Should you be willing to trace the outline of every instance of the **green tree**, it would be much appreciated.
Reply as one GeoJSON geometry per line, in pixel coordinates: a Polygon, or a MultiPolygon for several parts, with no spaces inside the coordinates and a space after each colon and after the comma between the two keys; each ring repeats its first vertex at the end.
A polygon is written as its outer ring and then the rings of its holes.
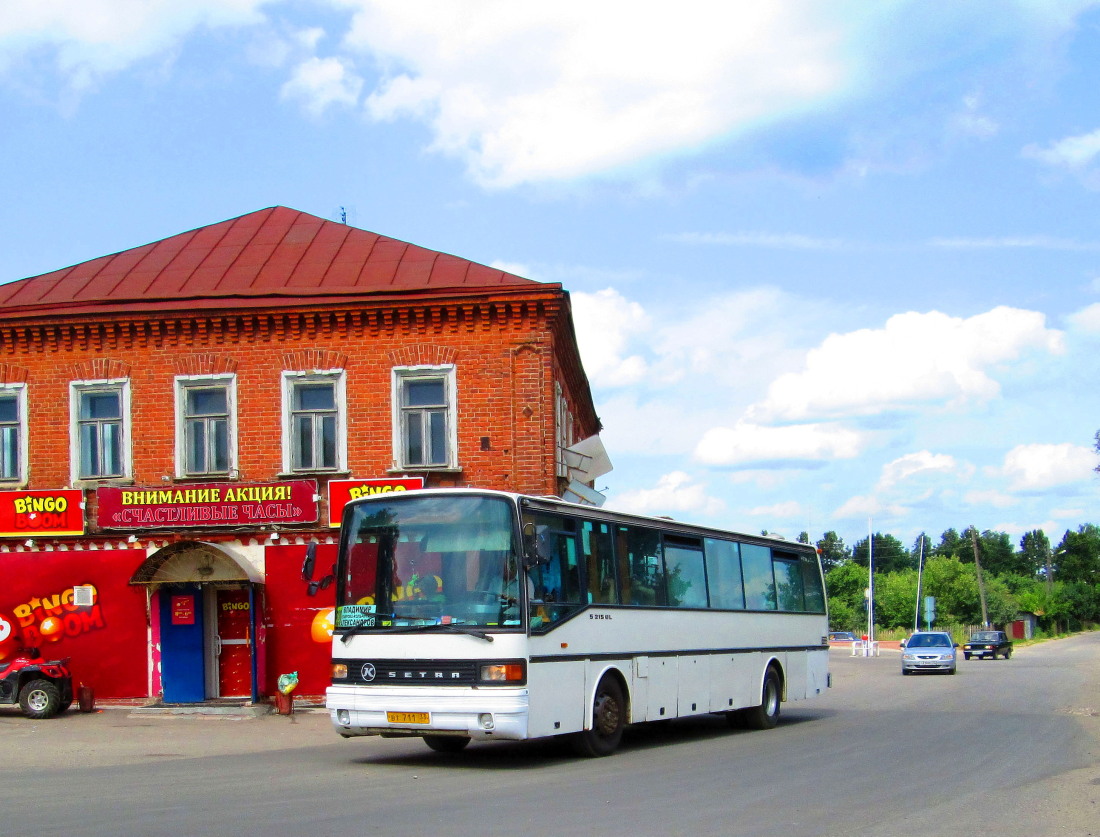
{"type": "Polygon", "coordinates": [[[970,544],[968,540],[964,538],[953,528],[951,528],[942,533],[940,543],[933,548],[933,554],[939,557],[948,557],[961,558],[970,548],[970,544]]]}
{"type": "Polygon", "coordinates": [[[1055,569],[1055,578],[1065,582],[1077,582],[1089,584],[1100,584],[1100,528],[1093,524],[1086,524],[1079,527],[1077,532],[1067,531],[1054,553],[1055,569]]]}
{"type": "Polygon", "coordinates": [[[1018,552],[1014,549],[1010,537],[1007,533],[985,530],[978,536],[980,559],[983,571],[994,574],[1026,574],[1030,570],[1018,552]]]}
{"type": "Polygon", "coordinates": [[[857,631],[866,624],[865,591],[868,585],[868,572],[866,568],[849,561],[834,567],[825,577],[826,587],[829,600],[830,627],[839,630],[852,630],[857,631]]]}
{"type": "Polygon", "coordinates": [[[1026,568],[1026,573],[1033,578],[1038,577],[1046,578],[1048,565],[1051,561],[1051,547],[1049,539],[1042,530],[1036,529],[1024,534],[1020,543],[1020,557],[1021,565],[1026,568]]]}
{"type": "MultiPolygon", "coordinates": [[[[873,560],[876,575],[880,573],[887,573],[913,566],[912,558],[901,542],[894,536],[887,534],[876,533],[870,538],[874,553],[870,556],[873,560]]],[[[868,539],[864,538],[856,543],[852,549],[852,560],[865,568],[868,564],[868,539]]]]}
{"type": "Polygon", "coordinates": [[[849,561],[851,557],[851,553],[841,537],[834,531],[829,531],[823,534],[822,540],[817,541],[816,546],[819,551],[823,568],[826,574],[830,572],[835,568],[849,561]]]}

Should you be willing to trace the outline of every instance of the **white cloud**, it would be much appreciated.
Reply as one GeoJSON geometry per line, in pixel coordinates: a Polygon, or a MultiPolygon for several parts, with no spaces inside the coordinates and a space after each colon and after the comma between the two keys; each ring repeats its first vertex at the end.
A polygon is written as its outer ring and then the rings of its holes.
{"type": "Polygon", "coordinates": [[[650,328],[650,319],[640,304],[628,300],[615,290],[609,288],[592,294],[581,292],[571,294],[574,323],[580,350],[586,371],[593,384],[598,386],[615,387],[636,383],[645,377],[648,371],[647,361],[639,354],[628,354],[631,338],[647,333],[650,328]]]}
{"type": "Polygon", "coordinates": [[[771,518],[783,518],[788,519],[802,517],[806,514],[802,506],[796,501],[786,501],[768,506],[758,506],[749,510],[748,514],[755,516],[759,516],[771,518]]]}
{"type": "Polygon", "coordinates": [[[708,495],[705,485],[696,483],[692,477],[683,471],[674,471],[660,477],[656,487],[649,489],[639,489],[611,495],[607,505],[618,510],[651,515],[666,515],[672,512],[689,512],[705,516],[711,516],[721,513],[726,506],[722,501],[708,495]]]}
{"type": "Polygon", "coordinates": [[[733,233],[713,233],[691,232],[667,236],[667,240],[693,245],[697,244],[729,246],[741,246],[788,250],[819,250],[834,251],[850,249],[854,246],[842,239],[816,237],[793,233],[770,233],[759,231],[742,231],[733,233]]]}
{"type": "Polygon", "coordinates": [[[0,70],[22,58],[44,48],[52,50],[57,68],[70,87],[78,91],[90,87],[102,76],[117,72],[140,60],[166,52],[197,27],[237,26],[255,24],[264,19],[259,10],[271,0],[85,0],[75,3],[68,0],[5,0],[0,20],[0,70]]]}
{"type": "Polygon", "coordinates": [[[997,508],[1007,508],[1015,505],[1019,502],[1018,498],[1001,491],[995,490],[976,490],[968,492],[963,496],[963,500],[968,504],[975,507],[987,505],[997,508]]]}
{"type": "Polygon", "coordinates": [[[855,23],[806,3],[718,4],[708,0],[683,0],[672,14],[641,14],[636,3],[617,0],[532,5],[503,0],[431,0],[424,2],[347,0],[359,8],[345,45],[371,54],[386,67],[385,78],[368,99],[368,112],[376,119],[407,117],[429,120],[435,134],[434,149],[464,160],[473,176],[483,184],[501,187],[588,175],[664,153],[699,146],[718,137],[797,111],[843,93],[851,74],[845,41],[855,23]]]}
{"type": "Polygon", "coordinates": [[[1026,444],[1016,446],[1006,454],[1000,473],[1010,481],[1009,488],[1015,491],[1039,491],[1088,480],[1094,477],[1093,470],[1097,463],[1096,454],[1089,448],[1069,443],[1057,444],[1026,444]]]}
{"type": "Polygon", "coordinates": [[[842,427],[822,424],[811,424],[775,427],[762,426],[746,422],[739,422],[733,427],[714,427],[707,431],[697,445],[694,453],[696,460],[713,466],[739,466],[744,464],[774,461],[800,462],[852,458],[858,455],[864,444],[864,438],[860,434],[842,427]]]}
{"type": "Polygon", "coordinates": [[[1090,165],[1100,153],[1100,129],[1090,133],[1067,137],[1053,143],[1045,148],[1034,145],[1027,146],[1023,151],[1024,156],[1052,166],[1079,170],[1090,165]]]}
{"type": "Polygon", "coordinates": [[[885,489],[918,475],[949,474],[956,470],[957,463],[954,457],[944,454],[934,454],[926,450],[903,456],[884,465],[878,486],[885,489]]]}
{"type": "Polygon", "coordinates": [[[314,116],[319,116],[331,106],[353,107],[357,103],[363,82],[345,61],[335,58],[321,58],[313,57],[302,62],[295,68],[291,77],[283,86],[281,94],[284,99],[297,100],[314,116]]]}
{"type": "Polygon", "coordinates": [[[1094,303],[1079,311],[1074,313],[1067,317],[1067,321],[1074,329],[1088,333],[1100,333],[1100,303],[1094,303]]]}
{"type": "Polygon", "coordinates": [[[889,503],[875,496],[854,496],[847,501],[832,514],[835,519],[869,518],[882,517],[894,518],[903,517],[909,513],[908,508],[899,504],[889,503]]]}
{"type": "Polygon", "coordinates": [[[882,329],[866,329],[828,336],[821,345],[808,353],[803,371],[783,375],[771,385],[767,397],[748,414],[755,421],[800,421],[851,416],[865,416],[936,402],[959,404],[972,400],[987,401],[1000,395],[1000,386],[994,375],[997,366],[1017,359],[1032,350],[1054,354],[1064,352],[1062,332],[1046,328],[1042,313],[1000,307],[964,320],[938,312],[901,314],[891,317],[882,329]]]}

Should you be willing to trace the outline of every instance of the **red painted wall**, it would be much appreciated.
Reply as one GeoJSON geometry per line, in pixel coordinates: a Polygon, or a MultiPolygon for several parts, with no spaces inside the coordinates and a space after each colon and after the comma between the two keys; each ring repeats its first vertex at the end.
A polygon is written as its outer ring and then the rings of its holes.
{"type": "Polygon", "coordinates": [[[70,657],[75,684],[89,684],[98,695],[120,698],[141,697],[147,695],[148,667],[146,589],[127,584],[145,554],[136,550],[106,550],[0,554],[0,664],[13,657],[21,646],[36,646],[47,659],[70,657]],[[73,585],[93,585],[96,589],[95,603],[89,607],[77,607],[71,603],[73,585]]]}

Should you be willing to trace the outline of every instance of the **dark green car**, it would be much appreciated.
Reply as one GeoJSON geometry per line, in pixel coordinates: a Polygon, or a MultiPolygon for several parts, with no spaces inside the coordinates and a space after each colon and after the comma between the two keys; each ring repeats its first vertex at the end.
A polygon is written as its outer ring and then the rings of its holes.
{"type": "Polygon", "coordinates": [[[972,657],[995,659],[999,655],[1006,659],[1010,658],[1012,651],[1012,642],[1003,631],[980,631],[973,634],[968,642],[963,645],[963,651],[964,659],[968,660],[972,657]]]}

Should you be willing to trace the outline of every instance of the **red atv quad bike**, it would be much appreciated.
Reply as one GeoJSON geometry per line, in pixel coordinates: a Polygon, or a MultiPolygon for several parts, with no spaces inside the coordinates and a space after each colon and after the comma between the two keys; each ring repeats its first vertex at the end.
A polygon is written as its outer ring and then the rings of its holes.
{"type": "Polygon", "coordinates": [[[67,665],[68,659],[47,661],[43,659],[37,648],[26,648],[13,659],[0,665],[0,705],[12,705],[17,703],[28,718],[43,719],[52,717],[68,709],[73,701],[72,675],[67,665]]]}

